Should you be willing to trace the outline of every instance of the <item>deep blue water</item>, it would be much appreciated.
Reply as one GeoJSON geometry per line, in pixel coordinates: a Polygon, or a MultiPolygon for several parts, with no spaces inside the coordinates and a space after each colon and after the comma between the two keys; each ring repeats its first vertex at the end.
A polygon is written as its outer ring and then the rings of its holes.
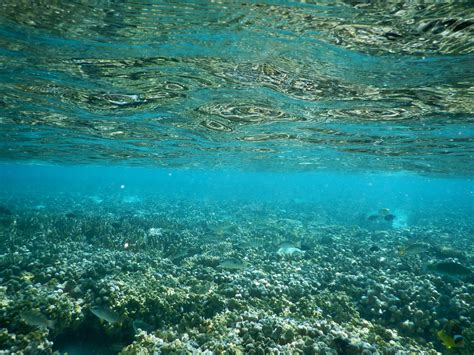
{"type": "MultiPolygon", "coordinates": [[[[217,203],[228,202],[237,204],[262,203],[271,204],[278,208],[279,204],[289,205],[296,210],[300,207],[304,210],[306,204],[315,206],[332,216],[332,222],[358,225],[366,222],[364,217],[386,207],[406,219],[405,227],[421,225],[445,226],[446,218],[461,221],[472,228],[471,216],[474,212],[474,182],[468,178],[454,178],[422,176],[411,173],[348,173],[308,172],[304,173],[264,172],[245,172],[233,170],[220,170],[216,171],[125,167],[81,166],[27,166],[21,165],[1,165],[0,182],[4,188],[3,199],[15,209],[15,197],[20,195],[29,202],[23,207],[32,208],[42,203],[42,195],[53,196],[69,195],[82,198],[82,203],[93,203],[94,199],[106,200],[111,199],[139,209],[142,201],[157,199],[172,201],[186,200],[195,203],[217,203]]],[[[54,205],[46,206],[54,209],[54,205]]]]}

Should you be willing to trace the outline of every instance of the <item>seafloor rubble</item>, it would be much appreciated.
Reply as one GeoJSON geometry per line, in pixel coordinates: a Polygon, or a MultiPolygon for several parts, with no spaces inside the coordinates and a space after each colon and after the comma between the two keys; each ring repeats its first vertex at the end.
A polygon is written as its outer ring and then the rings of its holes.
{"type": "Polygon", "coordinates": [[[433,354],[447,351],[436,335],[450,319],[460,323],[465,347],[450,349],[455,354],[470,354],[474,353],[474,286],[471,275],[458,275],[454,272],[437,273],[426,268],[430,263],[448,260],[471,268],[474,258],[471,227],[460,222],[437,228],[428,224],[395,229],[388,224],[372,224],[364,217],[348,216],[348,223],[333,223],[330,214],[293,203],[276,208],[262,204],[216,203],[122,200],[104,202],[98,199],[81,202],[64,197],[33,207],[19,204],[11,210],[4,208],[0,219],[2,252],[0,258],[0,353],[32,353],[73,352],[77,347],[94,349],[103,353],[141,354],[164,353],[255,353],[353,354],[422,352],[433,354]],[[420,247],[402,250],[414,243],[422,243],[420,247]],[[295,247],[282,249],[282,241],[295,247]]]}

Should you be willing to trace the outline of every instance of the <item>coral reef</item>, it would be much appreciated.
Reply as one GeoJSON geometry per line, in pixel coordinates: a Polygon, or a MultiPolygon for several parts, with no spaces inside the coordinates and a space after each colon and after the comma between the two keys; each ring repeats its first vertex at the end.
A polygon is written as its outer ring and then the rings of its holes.
{"type": "MultiPolygon", "coordinates": [[[[266,353],[341,353],[345,354],[419,352],[435,354],[444,350],[435,334],[449,318],[458,320],[464,330],[465,347],[456,350],[461,354],[473,353],[473,283],[469,280],[448,278],[431,273],[424,267],[430,261],[445,257],[434,247],[421,254],[403,256],[398,253],[400,246],[416,240],[438,246],[437,233],[431,227],[406,229],[368,230],[363,227],[306,223],[307,217],[304,213],[283,219],[272,209],[256,217],[250,206],[242,206],[235,221],[225,217],[232,206],[188,206],[184,217],[177,206],[161,201],[143,203],[141,210],[154,210],[153,214],[139,213],[127,214],[112,202],[103,210],[78,211],[74,215],[56,212],[24,210],[4,230],[2,239],[14,234],[15,241],[0,259],[0,347],[5,353],[30,352],[50,353],[63,350],[56,344],[69,336],[80,339],[89,332],[93,332],[125,354],[164,352],[235,353],[261,354],[266,353]],[[51,329],[31,324],[21,316],[31,309],[55,323],[51,329]],[[301,252],[286,255],[277,253],[281,240],[292,240],[301,242],[301,252]],[[95,305],[120,315],[120,321],[111,323],[100,319],[90,311],[95,305]],[[245,268],[222,269],[219,264],[230,257],[245,261],[245,268]],[[144,331],[133,326],[136,320],[146,325],[144,331]],[[212,218],[206,218],[209,208],[214,214],[212,218]]],[[[454,259],[469,266],[473,259],[472,250],[465,250],[454,259]]],[[[455,243],[467,245],[468,228],[464,235],[458,236],[455,243]]],[[[451,242],[450,248],[462,250],[451,242]]]]}

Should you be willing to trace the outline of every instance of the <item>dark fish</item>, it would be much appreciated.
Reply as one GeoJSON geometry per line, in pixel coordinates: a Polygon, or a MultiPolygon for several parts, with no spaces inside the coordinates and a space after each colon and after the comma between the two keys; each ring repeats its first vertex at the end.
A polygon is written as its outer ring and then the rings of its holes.
{"type": "Polygon", "coordinates": [[[3,206],[0,206],[0,215],[12,215],[12,214],[11,210],[3,206]]]}
{"type": "Polygon", "coordinates": [[[378,219],[380,217],[377,215],[371,215],[366,219],[369,221],[374,221],[378,219]]]}
{"type": "Polygon", "coordinates": [[[338,354],[344,354],[353,353],[354,351],[353,347],[354,347],[347,338],[338,337],[333,340],[333,345],[337,351],[338,354]]]}
{"type": "Polygon", "coordinates": [[[384,35],[387,39],[391,40],[395,40],[403,37],[399,34],[395,32],[389,31],[390,32],[386,32],[384,35]]]}
{"type": "Polygon", "coordinates": [[[396,217],[396,216],[392,214],[387,214],[389,215],[384,216],[384,220],[387,221],[393,221],[396,217]]]}
{"type": "Polygon", "coordinates": [[[427,265],[427,270],[428,270],[437,274],[447,276],[458,278],[463,278],[471,275],[472,271],[468,268],[461,264],[453,261],[444,261],[440,262],[434,263],[427,265]]]}
{"type": "Polygon", "coordinates": [[[456,32],[460,31],[474,24],[474,21],[472,20],[458,20],[456,25],[453,27],[453,31],[456,32]]]}
{"type": "Polygon", "coordinates": [[[330,236],[328,235],[324,235],[320,240],[320,244],[325,245],[330,245],[334,243],[334,239],[330,236]]]}
{"type": "Polygon", "coordinates": [[[378,245],[374,245],[370,247],[369,250],[371,252],[376,252],[381,250],[380,247],[376,246],[378,245]]]}

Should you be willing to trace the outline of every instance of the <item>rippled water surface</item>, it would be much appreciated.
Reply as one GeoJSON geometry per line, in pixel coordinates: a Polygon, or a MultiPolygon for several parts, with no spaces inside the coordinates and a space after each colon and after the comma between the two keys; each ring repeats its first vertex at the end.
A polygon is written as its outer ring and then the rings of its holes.
{"type": "Polygon", "coordinates": [[[30,160],[69,163],[110,162],[131,165],[294,170],[347,169],[408,171],[466,175],[473,174],[474,45],[474,6],[466,2],[386,5],[382,2],[371,4],[350,1],[331,3],[270,1],[251,3],[207,1],[59,2],[2,1],[0,7],[0,123],[3,160],[30,160]]]}

